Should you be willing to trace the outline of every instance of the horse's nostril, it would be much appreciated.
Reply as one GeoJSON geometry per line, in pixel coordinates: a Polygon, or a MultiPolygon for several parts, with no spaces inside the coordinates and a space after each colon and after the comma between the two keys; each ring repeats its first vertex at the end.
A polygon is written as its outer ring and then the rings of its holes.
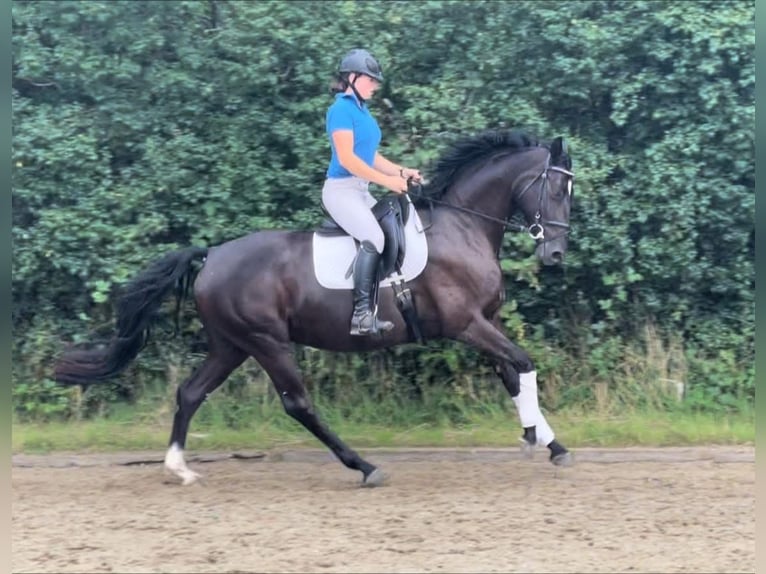
{"type": "Polygon", "coordinates": [[[560,263],[563,262],[564,256],[562,252],[558,251],[557,251],[553,253],[552,253],[551,257],[556,263],[560,263]]]}

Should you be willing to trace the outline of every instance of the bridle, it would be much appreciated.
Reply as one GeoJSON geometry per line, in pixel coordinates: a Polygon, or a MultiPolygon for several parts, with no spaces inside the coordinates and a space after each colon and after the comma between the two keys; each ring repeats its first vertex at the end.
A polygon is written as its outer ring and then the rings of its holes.
{"type": "MultiPolygon", "coordinates": [[[[502,224],[504,232],[508,230],[520,232],[527,231],[532,238],[540,242],[548,242],[570,232],[570,226],[566,223],[553,220],[543,220],[541,212],[544,200],[550,195],[550,184],[548,175],[550,171],[561,173],[570,178],[570,196],[575,173],[564,168],[550,165],[551,156],[549,152],[543,171],[533,178],[522,190],[514,200],[519,201],[532,187],[537,181],[541,181],[539,189],[538,208],[534,218],[534,222],[528,226],[513,223],[506,219],[497,218],[471,209],[456,205],[420,194],[414,194],[418,197],[435,204],[443,205],[455,210],[473,215],[495,223],[502,224]],[[564,233],[549,238],[545,238],[545,226],[557,227],[564,229],[564,233]]],[[[422,186],[408,181],[408,185],[411,190],[416,189],[422,190],[422,186]]]]}
{"type": "Polygon", "coordinates": [[[536,181],[541,180],[540,191],[538,199],[538,208],[534,219],[536,220],[526,229],[533,239],[543,241],[549,241],[556,238],[545,239],[545,229],[543,224],[553,227],[558,227],[564,229],[563,235],[567,235],[570,230],[569,224],[553,220],[543,220],[541,213],[543,202],[550,194],[550,185],[548,172],[552,171],[564,174],[570,178],[570,197],[571,195],[571,188],[574,178],[574,173],[569,170],[556,166],[551,166],[550,161],[551,157],[549,152],[544,170],[525,186],[516,199],[517,203],[523,197],[536,181]]]}

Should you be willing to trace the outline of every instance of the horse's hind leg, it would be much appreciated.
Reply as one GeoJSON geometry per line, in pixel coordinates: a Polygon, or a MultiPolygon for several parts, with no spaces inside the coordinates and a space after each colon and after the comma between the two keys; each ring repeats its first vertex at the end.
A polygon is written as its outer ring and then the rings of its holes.
{"type": "Polygon", "coordinates": [[[179,387],[176,394],[176,409],[167,453],[164,461],[166,469],[182,479],[184,485],[190,484],[201,478],[199,474],[189,469],[183,456],[189,425],[194,414],[210,393],[220,386],[233,371],[242,364],[247,357],[246,353],[234,347],[214,334],[210,332],[210,352],[201,365],[179,387]]]}
{"type": "Polygon", "coordinates": [[[557,441],[553,431],[539,407],[538,400],[536,373],[533,362],[527,353],[508,339],[496,323],[491,322],[482,316],[477,316],[457,338],[494,357],[496,370],[509,393],[517,409],[524,431],[524,445],[530,449],[537,444],[545,445],[549,449],[551,462],[556,465],[565,466],[572,463],[571,453],[557,441]]]}
{"type": "Polygon", "coordinates": [[[315,410],[303,382],[289,343],[278,340],[269,335],[259,335],[256,343],[250,346],[250,352],[269,375],[288,415],[294,418],[330,449],[346,467],[361,471],[363,475],[363,486],[379,486],[386,480],[385,475],[373,465],[361,458],[354,450],[349,447],[322,422],[315,410]]]}

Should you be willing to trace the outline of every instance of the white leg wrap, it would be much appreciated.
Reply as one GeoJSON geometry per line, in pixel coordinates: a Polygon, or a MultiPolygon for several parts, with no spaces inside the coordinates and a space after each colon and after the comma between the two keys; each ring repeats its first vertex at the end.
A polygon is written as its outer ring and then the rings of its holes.
{"type": "Polygon", "coordinates": [[[541,412],[540,412],[538,421],[536,427],[536,437],[538,445],[546,446],[554,440],[555,436],[554,432],[541,412]]]}
{"type": "Polygon", "coordinates": [[[173,443],[168,450],[164,462],[166,469],[182,479],[184,485],[188,485],[193,483],[200,478],[199,474],[189,469],[185,462],[182,450],[177,443],[173,443]]]}
{"type": "Polygon", "coordinates": [[[538,400],[536,371],[532,371],[525,373],[519,373],[520,385],[520,391],[518,395],[512,398],[516,406],[522,426],[525,427],[535,426],[537,442],[540,445],[547,446],[555,437],[554,433],[544,416],[540,410],[538,400]]]}

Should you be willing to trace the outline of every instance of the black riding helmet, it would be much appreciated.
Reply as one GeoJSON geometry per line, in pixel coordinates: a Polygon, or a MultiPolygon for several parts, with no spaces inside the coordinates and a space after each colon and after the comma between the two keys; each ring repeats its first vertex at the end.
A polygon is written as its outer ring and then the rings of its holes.
{"type": "Polygon", "coordinates": [[[381,68],[377,60],[371,55],[369,51],[362,49],[353,49],[346,54],[341,60],[338,71],[341,73],[360,73],[371,77],[381,82],[383,81],[383,76],[381,68]]]}

